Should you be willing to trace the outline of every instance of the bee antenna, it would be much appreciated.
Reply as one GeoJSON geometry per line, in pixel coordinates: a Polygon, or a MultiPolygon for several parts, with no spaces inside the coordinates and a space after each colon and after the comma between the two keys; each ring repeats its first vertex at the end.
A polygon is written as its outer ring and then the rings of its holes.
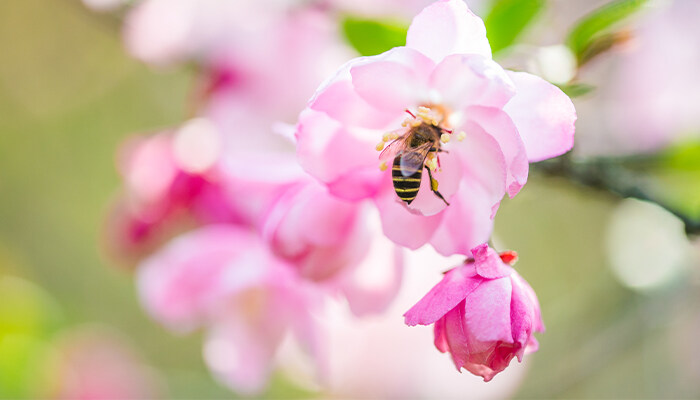
{"type": "Polygon", "coordinates": [[[408,109],[403,110],[411,116],[411,117],[416,118],[416,116],[408,109]]]}

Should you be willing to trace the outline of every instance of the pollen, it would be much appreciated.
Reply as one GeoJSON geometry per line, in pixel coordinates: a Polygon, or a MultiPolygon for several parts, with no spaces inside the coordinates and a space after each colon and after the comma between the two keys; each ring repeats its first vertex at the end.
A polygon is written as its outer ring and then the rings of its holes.
{"type": "Polygon", "coordinates": [[[460,131],[457,136],[457,140],[461,142],[462,141],[466,138],[466,133],[464,131],[460,131]]]}
{"type": "Polygon", "coordinates": [[[449,134],[445,133],[443,133],[440,138],[441,142],[444,143],[448,143],[450,141],[451,137],[449,134]]]}
{"type": "Polygon", "coordinates": [[[380,142],[376,145],[375,149],[378,151],[382,151],[384,148],[385,142],[383,141],[381,142],[380,142]]]}
{"type": "Polygon", "coordinates": [[[382,161],[379,166],[379,169],[382,171],[386,171],[388,168],[386,161],[382,161]]]}
{"type": "Polygon", "coordinates": [[[430,157],[426,160],[425,164],[432,172],[436,172],[438,168],[438,163],[436,158],[434,157],[430,157]]]}

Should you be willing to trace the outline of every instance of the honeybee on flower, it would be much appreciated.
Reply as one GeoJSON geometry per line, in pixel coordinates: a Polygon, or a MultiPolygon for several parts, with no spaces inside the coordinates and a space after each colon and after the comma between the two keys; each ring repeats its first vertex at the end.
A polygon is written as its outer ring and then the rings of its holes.
{"type": "Polygon", "coordinates": [[[474,247],[487,241],[493,226],[492,219],[505,192],[514,197],[527,181],[529,161],[538,161],[560,155],[572,148],[576,114],[570,99],[554,85],[528,73],[507,71],[491,59],[491,52],[482,20],[471,12],[462,0],[441,0],[425,8],[413,21],[408,31],[405,47],[397,47],[377,56],[356,58],[343,65],[334,76],[321,85],[301,115],[296,131],[298,157],[304,169],[326,185],[334,195],[351,200],[372,198],[379,209],[385,234],[398,244],[415,249],[429,242],[443,255],[466,254],[474,247]],[[377,155],[378,144],[388,132],[390,139],[404,121],[406,110],[422,110],[433,127],[428,142],[438,142],[440,151],[428,151],[423,165],[412,163],[431,172],[429,179],[422,179],[414,198],[409,202],[398,196],[389,163],[377,155]]]}

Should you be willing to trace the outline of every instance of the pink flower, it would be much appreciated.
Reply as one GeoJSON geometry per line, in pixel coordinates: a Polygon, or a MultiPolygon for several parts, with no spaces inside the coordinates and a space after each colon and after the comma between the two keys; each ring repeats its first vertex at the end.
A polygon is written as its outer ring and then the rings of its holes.
{"type": "Polygon", "coordinates": [[[198,327],[206,327],[209,333],[205,349],[205,361],[220,380],[238,392],[253,393],[264,389],[277,348],[287,333],[291,333],[311,355],[318,355],[316,324],[313,317],[321,305],[319,288],[299,278],[290,265],[273,256],[255,233],[233,225],[213,225],[192,232],[176,239],[159,252],[145,261],[138,270],[138,284],[143,303],[152,316],[175,331],[186,332],[198,327]]]}
{"type": "Polygon", "coordinates": [[[316,281],[322,281],[332,277],[346,267],[356,265],[364,259],[370,246],[371,235],[364,223],[363,204],[342,200],[330,195],[325,187],[312,180],[305,180],[288,189],[284,194],[271,208],[266,218],[263,233],[275,254],[295,264],[301,276],[316,281]]]}
{"type": "Polygon", "coordinates": [[[308,177],[293,183],[272,203],[262,221],[262,237],[273,254],[286,262],[304,279],[314,282],[329,293],[337,293],[346,298],[353,312],[358,316],[384,311],[395,295],[401,283],[403,260],[400,248],[384,237],[379,226],[377,213],[368,202],[352,202],[338,198],[330,194],[325,186],[308,177]]]}
{"type": "MultiPolygon", "coordinates": [[[[45,398],[94,400],[159,398],[163,396],[163,389],[156,370],[144,362],[136,349],[131,347],[128,341],[122,336],[102,327],[84,326],[63,333],[51,345],[45,372],[48,377],[49,386],[34,396],[45,398]]],[[[37,375],[41,377],[44,371],[39,370],[37,375]]]]}
{"type": "Polygon", "coordinates": [[[108,227],[108,243],[118,256],[139,256],[169,237],[188,227],[214,223],[238,223],[248,216],[241,213],[226,189],[231,184],[216,165],[219,154],[219,134],[211,123],[203,119],[193,119],[176,130],[164,132],[147,137],[136,137],[126,142],[120,154],[118,166],[124,181],[124,191],[111,215],[108,227]]]}
{"type": "Polygon", "coordinates": [[[296,133],[300,161],[305,170],[328,186],[333,194],[348,199],[373,198],[380,210],[385,234],[397,243],[414,249],[430,242],[442,254],[465,253],[489,237],[492,227],[492,218],[504,194],[515,195],[525,183],[528,175],[528,162],[554,157],[568,151],[573,145],[575,111],[571,102],[558,88],[533,75],[506,71],[493,61],[482,21],[460,0],[441,0],[426,8],[414,20],[408,32],[406,47],[399,47],[377,56],[353,59],[319,88],[300,118],[296,133]],[[416,180],[415,173],[424,170],[419,189],[413,200],[401,201],[392,184],[392,165],[411,152],[401,152],[399,142],[420,129],[429,139],[414,141],[413,149],[421,143],[432,142],[415,161],[402,168],[402,176],[416,180]],[[432,186],[444,199],[431,191],[432,186]],[[381,157],[376,152],[386,148],[381,157]]]}
{"type": "Polygon", "coordinates": [[[539,345],[531,333],[544,331],[539,305],[535,293],[523,278],[509,265],[515,261],[514,253],[508,252],[500,256],[485,244],[472,249],[473,258],[463,265],[449,271],[436,286],[404,315],[406,324],[413,326],[434,324],[435,346],[442,352],[449,352],[457,369],[464,368],[488,381],[507,367],[514,356],[521,362],[524,354],[536,351],[539,345]]]}

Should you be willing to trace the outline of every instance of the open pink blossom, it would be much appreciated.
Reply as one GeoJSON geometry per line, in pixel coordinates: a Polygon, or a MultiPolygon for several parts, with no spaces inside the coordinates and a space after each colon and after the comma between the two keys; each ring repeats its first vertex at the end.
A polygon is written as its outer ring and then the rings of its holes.
{"type": "Polygon", "coordinates": [[[464,368],[488,381],[508,366],[514,356],[521,362],[524,354],[536,351],[538,344],[532,333],[544,331],[538,300],[533,290],[527,283],[509,264],[514,263],[513,253],[505,253],[500,256],[485,244],[472,249],[473,258],[463,265],[450,270],[436,286],[404,315],[406,324],[413,326],[434,324],[435,346],[442,352],[449,352],[457,369],[464,368]]]}
{"type": "Polygon", "coordinates": [[[528,161],[538,161],[567,152],[573,145],[575,111],[571,102],[558,88],[535,76],[524,73],[506,71],[493,61],[483,22],[460,0],[441,0],[424,9],[413,21],[408,32],[406,47],[398,47],[377,56],[357,58],[347,63],[319,88],[300,118],[296,133],[300,161],[305,170],[326,184],[334,195],[349,199],[373,198],[380,210],[386,235],[399,244],[415,249],[428,242],[443,254],[466,253],[473,247],[486,241],[492,229],[492,218],[504,194],[515,195],[525,183],[528,175],[528,161]],[[392,185],[392,162],[404,153],[395,144],[418,127],[433,131],[434,147],[416,169],[425,170],[416,197],[407,203],[400,200],[392,185]],[[427,171],[435,178],[431,185],[427,171]],[[431,191],[431,187],[442,195],[443,199],[431,191]],[[386,149],[382,156],[376,151],[386,149]]]}
{"type": "Polygon", "coordinates": [[[263,389],[271,369],[277,347],[287,333],[292,333],[313,356],[317,353],[315,336],[316,330],[313,316],[320,306],[319,289],[300,278],[289,264],[273,256],[257,235],[249,230],[230,225],[212,225],[177,238],[159,252],[145,261],[138,270],[138,284],[143,303],[152,316],[175,331],[188,331],[198,327],[209,328],[209,338],[205,348],[205,360],[214,373],[225,383],[238,392],[253,393],[263,389]]]}

